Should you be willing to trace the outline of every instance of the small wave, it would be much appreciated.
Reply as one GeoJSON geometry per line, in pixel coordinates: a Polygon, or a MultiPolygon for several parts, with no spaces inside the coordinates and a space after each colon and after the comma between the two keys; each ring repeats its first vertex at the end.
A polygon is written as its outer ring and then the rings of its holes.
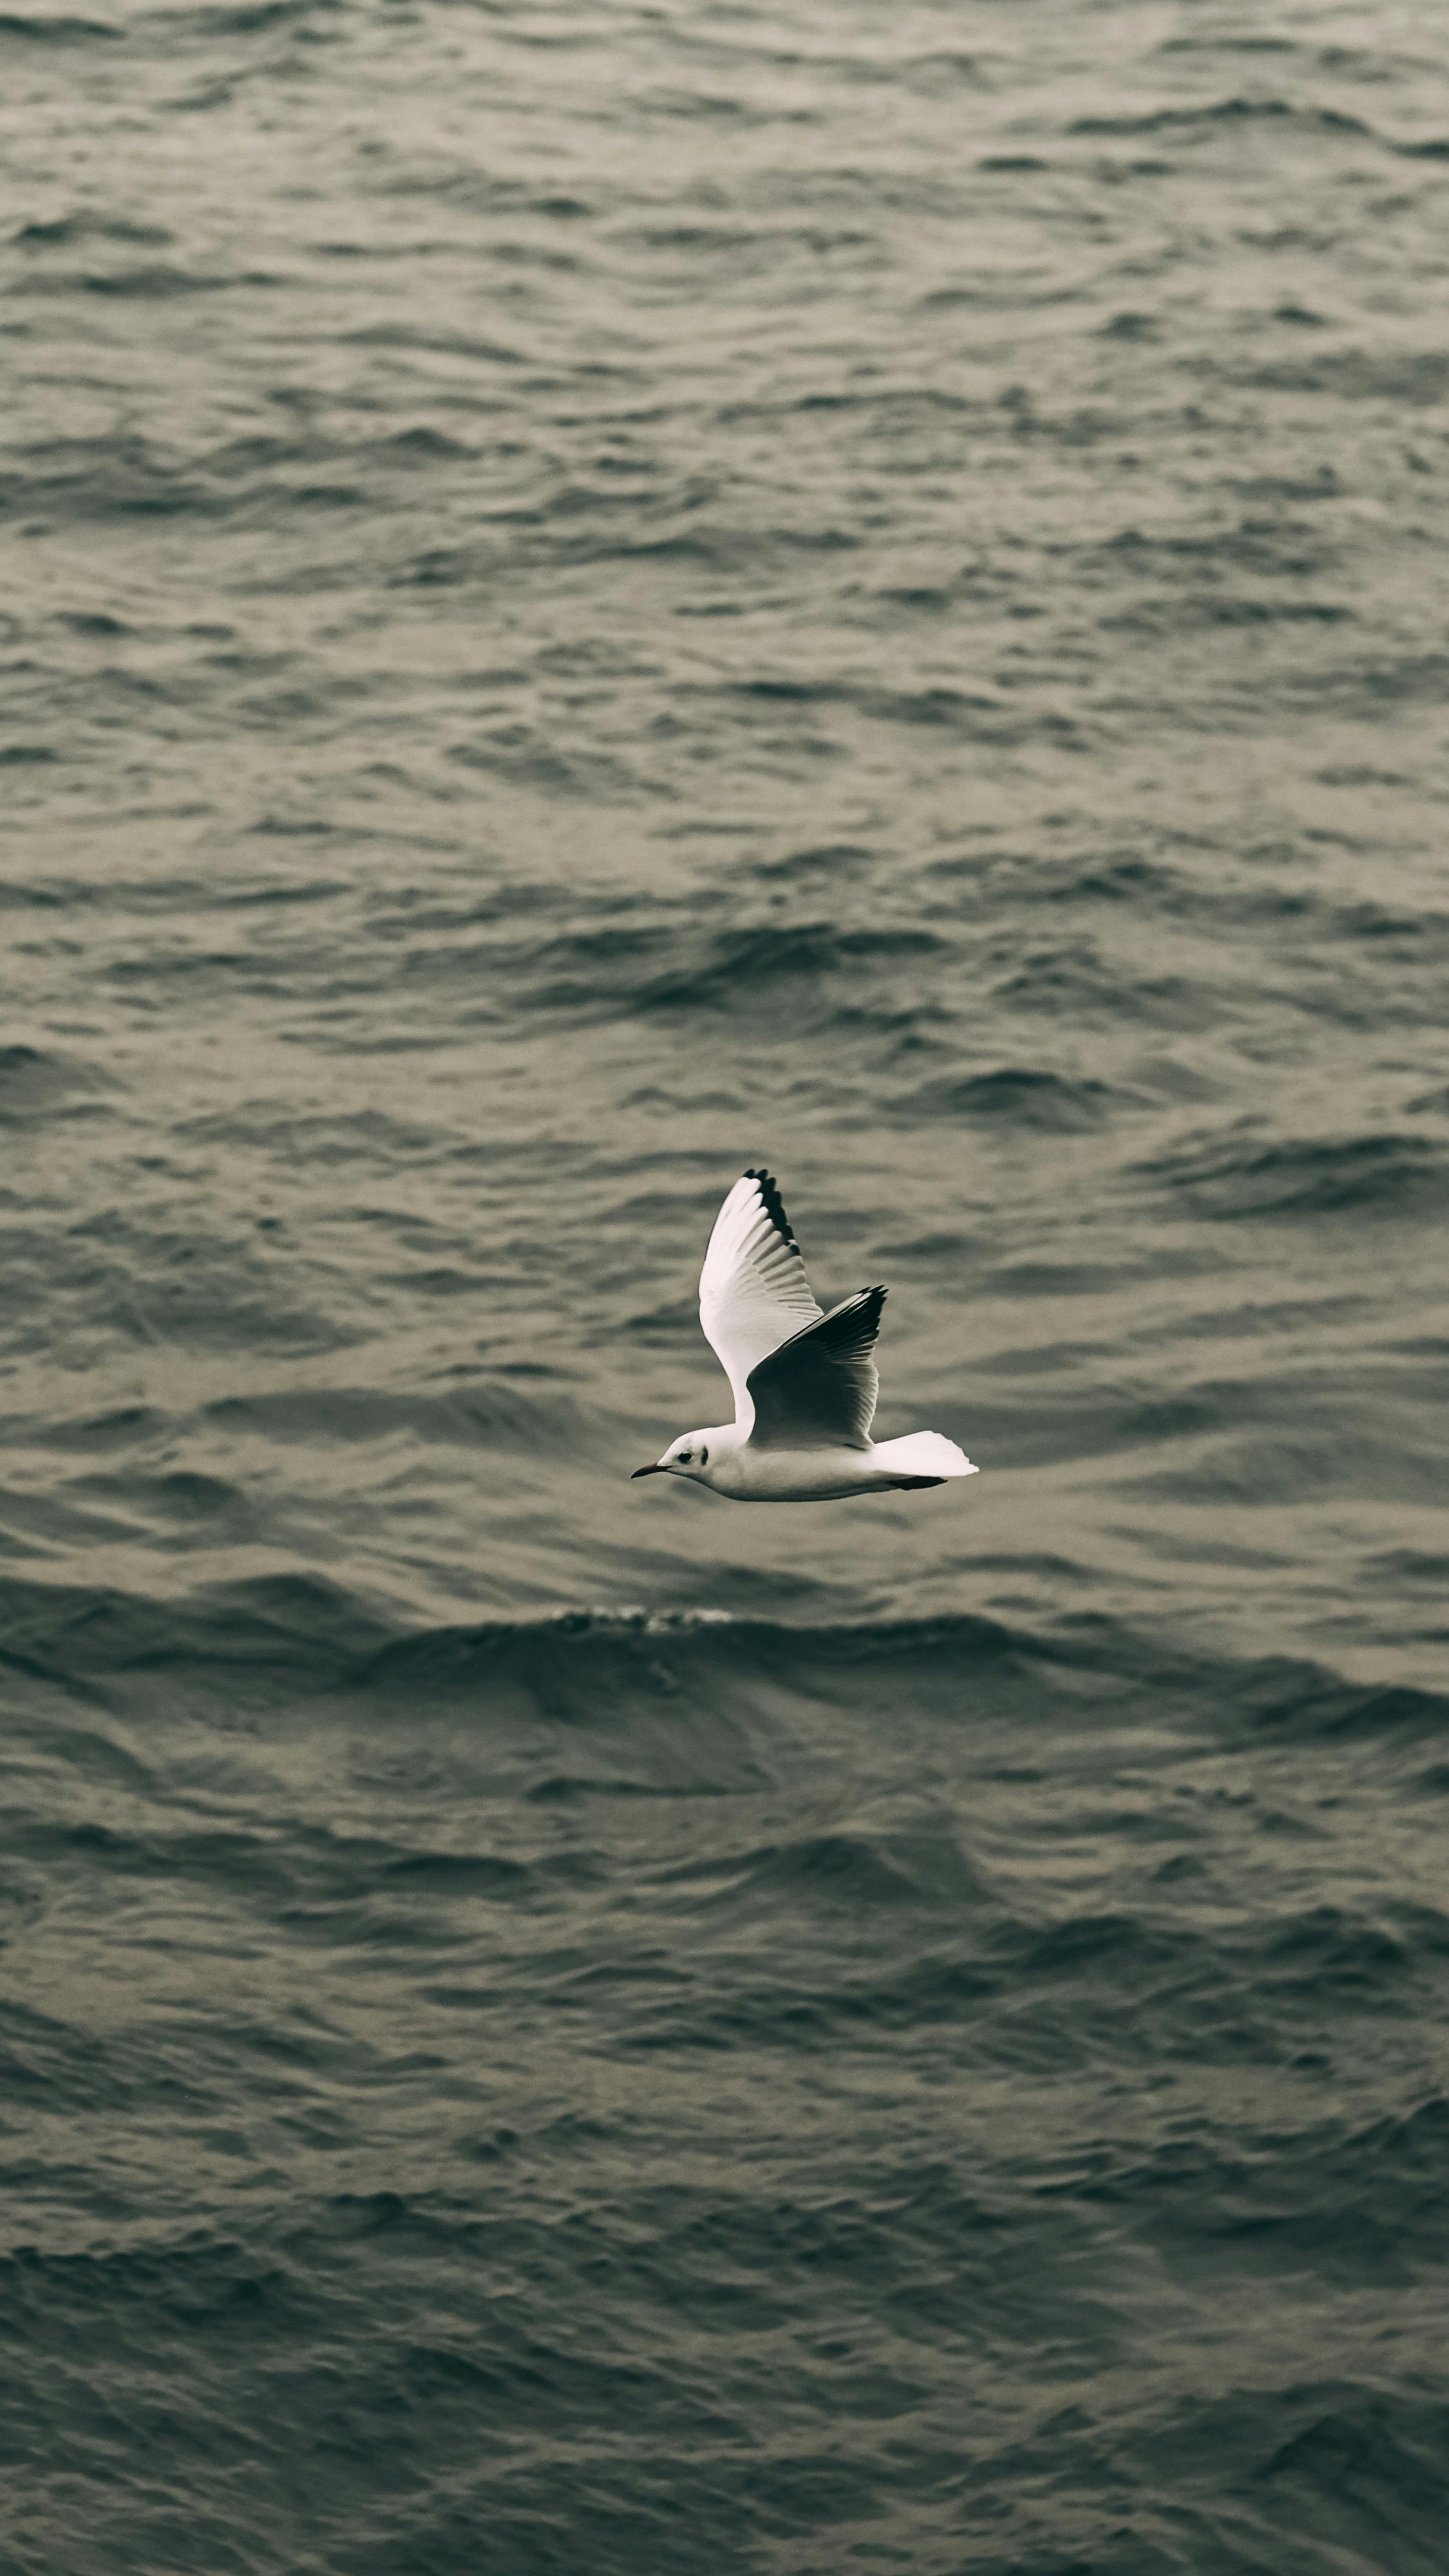
{"type": "Polygon", "coordinates": [[[277,1667],[302,1683],[336,1677],[378,1647],[387,1630],[356,1598],[319,1575],[274,1575],[165,1600],[98,1586],[55,1585],[15,1579],[0,1580],[0,1660],[32,1674],[69,1680],[169,1666],[277,1667]]]}
{"type": "Polygon", "coordinates": [[[1220,592],[1189,593],[1137,605],[1102,619],[1104,631],[1146,635],[1192,634],[1225,626],[1247,628],[1286,624],[1329,626],[1351,623],[1355,613],[1342,603],[1224,595],[1220,592]]]}
{"type": "Polygon", "coordinates": [[[117,1088],[110,1076],[58,1050],[42,1050],[20,1041],[0,1048],[0,1123],[29,1123],[43,1119],[66,1104],[81,1101],[93,1106],[97,1095],[117,1088]]]}
{"type": "Polygon", "coordinates": [[[27,452],[23,477],[12,476],[8,506],[43,510],[50,516],[88,521],[115,517],[172,515],[190,511],[217,516],[230,505],[173,464],[145,438],[125,433],[100,437],[60,440],[27,452]]]}
{"type": "Polygon", "coordinates": [[[120,41],[124,31],[115,25],[79,17],[58,15],[32,16],[11,12],[0,13],[0,43],[29,43],[59,47],[72,45],[81,46],[99,41],[120,41]]]}
{"type": "Polygon", "coordinates": [[[1081,938],[1054,946],[1030,949],[1007,968],[995,986],[996,995],[1014,1009],[1073,1014],[1087,1026],[1117,1028],[1124,1020],[1175,1031],[1212,1026],[1218,1017],[1218,1003],[1205,979],[1193,981],[1179,975],[1133,974],[1119,954],[1109,957],[1095,940],[1081,938]]]}
{"type": "Polygon", "coordinates": [[[1226,127],[1267,124],[1278,130],[1286,125],[1316,134],[1339,133],[1378,140],[1360,119],[1333,108],[1308,107],[1283,98],[1249,98],[1234,96],[1199,106],[1185,107],[1168,106],[1141,113],[1087,116],[1073,120],[1066,131],[1074,135],[1130,137],[1176,131],[1208,133],[1226,127]]]}
{"type": "Polygon", "coordinates": [[[892,1114],[919,1124],[942,1118],[1011,1126],[1054,1133],[1075,1133],[1101,1126],[1117,1104],[1129,1105],[1131,1097],[1094,1078],[1067,1078],[1044,1068],[1007,1066],[973,1075],[939,1077],[892,1104],[892,1114]]]}
{"type": "MultiPolygon", "coordinates": [[[[513,1446],[532,1453],[541,1447],[572,1450],[579,1438],[578,1402],[562,1390],[539,1390],[532,1369],[527,1387],[500,1375],[484,1375],[448,1394],[436,1396],[390,1391],[365,1385],[280,1389],[218,1398],[206,1407],[203,1418],[221,1433],[259,1435],[277,1443],[363,1445],[403,1437],[449,1445],[486,1445],[491,1451],[513,1446]]],[[[443,1273],[443,1285],[465,1289],[474,1283],[443,1273]]]]}
{"type": "MultiPolygon", "coordinates": [[[[1436,406],[1443,402],[1449,382],[1449,355],[1437,347],[1418,349],[1328,349],[1318,356],[1240,366],[1220,362],[1218,380],[1268,390],[1317,393],[1349,400],[1385,402],[1400,405],[1436,406]]],[[[1432,685],[1435,672],[1442,678],[1443,656],[1435,653],[1405,657],[1404,669],[1422,672],[1425,685],[1432,685]]],[[[1317,676],[1312,674],[1307,684],[1318,689],[1317,676]]]]}
{"type": "Polygon", "coordinates": [[[64,2321],[73,2333],[89,2334],[99,2316],[114,2317],[116,2299],[124,2299],[140,2333],[209,2326],[234,2331],[239,2314],[253,2314],[264,2306],[283,2313],[288,2305],[283,2268],[261,2265],[238,2243],[222,2237],[186,2238],[168,2245],[139,2246],[113,2242],[82,2251],[52,2252],[37,2245],[21,2244],[3,2258],[8,2310],[36,2331],[42,2320],[64,2321]]]}
{"type": "Polygon", "coordinates": [[[538,977],[529,997],[537,1008],[595,1014],[602,1008],[665,1015],[707,1009],[737,1014],[755,1007],[775,1014],[786,986],[827,987],[834,976],[864,976],[897,960],[924,960],[949,953],[949,943],[922,929],[843,929],[823,920],[729,928],[701,939],[697,930],[685,934],[670,924],[608,925],[552,941],[529,954],[538,977]]]}
{"type": "Polygon", "coordinates": [[[242,6],[196,6],[166,13],[161,21],[168,41],[174,43],[180,34],[201,38],[245,36],[283,30],[316,16],[340,13],[343,0],[242,0],[242,6]]]}
{"type": "MultiPolygon", "coordinates": [[[[371,1166],[402,1164],[415,1167],[437,1148],[436,1132],[418,1124],[405,1124],[378,1107],[298,1117],[282,1101],[260,1100],[177,1120],[175,1132],[191,1141],[251,1146],[322,1170],[360,1160],[371,1166]]],[[[250,906],[271,899],[294,902],[317,897],[317,888],[304,886],[254,891],[227,899],[230,904],[250,906]]]]}
{"type": "Polygon", "coordinates": [[[113,240],[137,245],[166,246],[174,237],[165,226],[141,224],[122,218],[103,216],[91,209],[79,209],[75,213],[49,221],[33,221],[22,226],[13,237],[17,246],[39,250],[70,245],[86,239],[113,240]]]}
{"type": "Polygon", "coordinates": [[[870,969],[896,960],[925,958],[944,954],[948,944],[933,933],[917,929],[841,930],[823,921],[790,925],[765,925],[723,932],[710,943],[709,955],[696,966],[657,978],[640,996],[640,1008],[661,1012],[686,1011],[703,1006],[736,1009],[751,998],[789,981],[819,981],[838,969],[870,969]]]}
{"type": "Polygon", "coordinates": [[[1252,1725],[1285,1736],[1298,1735],[1321,1741],[1359,1737],[1371,1738],[1441,1736],[1449,1722],[1449,1697],[1410,1685],[1349,1684],[1328,1673],[1293,1666],[1280,1695],[1268,1679],[1263,1698],[1250,1701],[1252,1725]]]}
{"type": "Polygon", "coordinates": [[[1449,1183],[1449,1153],[1436,1139],[1391,1133],[1340,1138],[1260,1141],[1260,1132],[1245,1126],[1227,1137],[1210,1138],[1139,1166],[1140,1171],[1168,1184],[1201,1215],[1224,1221],[1257,1217],[1302,1218],[1352,1213],[1369,1207],[1409,1216],[1442,1203],[1449,1183]]]}
{"type": "Polygon", "coordinates": [[[949,1906],[955,1915],[981,1901],[982,1885],[956,1841],[939,1830],[839,1830],[782,1839],[739,1854],[712,1852],[707,1858],[656,1878],[653,1885],[667,1894],[674,1889],[691,1911],[745,1918],[775,1912],[782,1895],[807,1899],[814,1908],[838,1908],[854,1919],[888,1908],[949,1906]]]}
{"type": "Polygon", "coordinates": [[[207,272],[188,270],[169,264],[157,262],[137,267],[105,271],[95,270],[30,275],[13,284],[11,293],[50,296],[70,292],[117,299],[158,300],[220,292],[238,286],[257,287],[277,284],[276,277],[259,272],[207,272]]]}
{"type": "MultiPolygon", "coordinates": [[[[1075,2186],[1083,2197],[1144,2213],[1154,2228],[1253,2249],[1255,2259],[1310,2260],[1330,2270],[1378,2275],[1393,2249],[1444,2237],[1442,2163],[1449,2134],[1449,2102],[1433,2093],[1408,2108],[1350,2131],[1335,2121],[1297,2131],[1259,2130],[1231,2150],[1212,2137],[1158,2141],[1144,2154],[1124,2156],[1100,2176],[1082,2176],[1075,2186]]],[[[1333,1973],[1344,1964],[1345,1926],[1318,1928],[1331,1934],[1333,1973]]]]}

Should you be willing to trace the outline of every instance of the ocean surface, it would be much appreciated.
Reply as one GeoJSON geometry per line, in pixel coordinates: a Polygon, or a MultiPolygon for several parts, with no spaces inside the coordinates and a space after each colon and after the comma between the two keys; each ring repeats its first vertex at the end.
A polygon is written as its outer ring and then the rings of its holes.
{"type": "Polygon", "coordinates": [[[28,2576],[1437,2576],[1449,2557],[1449,1302],[1449,516],[1449,23],[1438,0],[539,0],[261,0],[245,6],[20,0],[0,18],[0,1935],[0,2568],[28,2576]],[[982,1466],[966,1488],[766,1511],[628,1472],[723,1406],[694,1295],[708,1224],[738,1172],[772,1166],[823,1299],[887,1280],[880,1436],[936,1427],[982,1466]]]}

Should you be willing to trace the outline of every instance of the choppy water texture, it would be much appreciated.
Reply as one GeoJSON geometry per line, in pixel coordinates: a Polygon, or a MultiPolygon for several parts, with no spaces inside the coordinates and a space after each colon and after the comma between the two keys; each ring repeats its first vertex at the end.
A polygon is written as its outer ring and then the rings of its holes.
{"type": "Polygon", "coordinates": [[[1443,1231],[1449,1200],[1445,678],[1449,35],[1431,0],[555,5],[324,0],[29,11],[0,16],[4,1290],[0,2097],[5,2570],[40,2576],[1442,2576],[1449,2515],[1449,2117],[1443,1231]],[[986,1471],[968,1490],[767,1513],[625,1476],[721,1400],[692,1306],[706,1226],[738,1170],[775,1167],[823,1295],[889,1280],[882,1434],[933,1424],[986,1471]]]}

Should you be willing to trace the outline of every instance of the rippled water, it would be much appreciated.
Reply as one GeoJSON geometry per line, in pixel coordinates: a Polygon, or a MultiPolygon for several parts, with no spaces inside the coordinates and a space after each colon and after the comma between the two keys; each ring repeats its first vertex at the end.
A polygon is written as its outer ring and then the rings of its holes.
{"type": "Polygon", "coordinates": [[[843,2576],[1442,2576],[1449,2494],[1444,1222],[1449,1199],[1444,581],[1449,37],[1428,0],[624,7],[263,2],[0,16],[4,1302],[0,2082],[9,2472],[0,2525],[16,2576],[843,2576]],[[967,1490],[759,1513],[626,1474],[721,1402],[693,1304],[706,1229],[736,1172],[770,1161],[824,1296],[887,1279],[882,1436],[930,1422],[983,1466],[967,1490]]]}

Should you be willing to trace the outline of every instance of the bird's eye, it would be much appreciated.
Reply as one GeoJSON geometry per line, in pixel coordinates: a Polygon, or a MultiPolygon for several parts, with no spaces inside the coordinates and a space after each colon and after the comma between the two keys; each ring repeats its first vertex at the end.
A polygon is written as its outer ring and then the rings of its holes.
{"type": "Polygon", "coordinates": [[[688,1465],[692,1463],[692,1453],[690,1450],[679,1453],[678,1463],[688,1465]]]}
{"type": "Polygon", "coordinates": [[[699,1462],[702,1466],[707,1464],[709,1455],[707,1447],[703,1447],[699,1454],[699,1462]]]}

